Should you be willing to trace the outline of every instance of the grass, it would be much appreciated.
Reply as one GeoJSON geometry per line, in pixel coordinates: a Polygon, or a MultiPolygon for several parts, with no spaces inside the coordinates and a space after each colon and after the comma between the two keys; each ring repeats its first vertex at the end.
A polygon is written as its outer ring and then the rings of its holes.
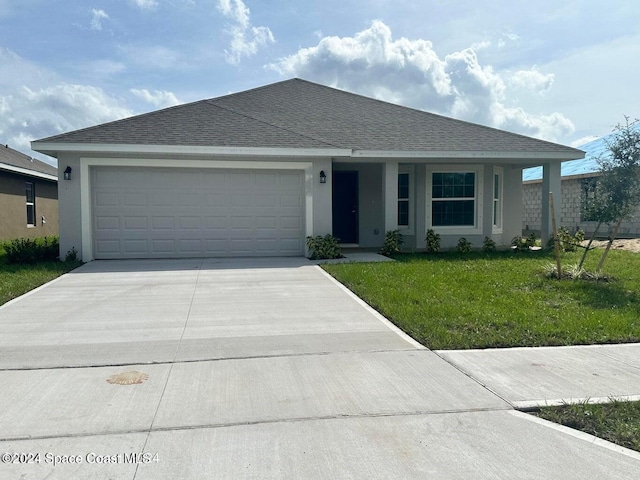
{"type": "MultiPolygon", "coordinates": [[[[419,342],[432,349],[451,349],[640,342],[640,255],[623,251],[611,251],[605,267],[608,281],[580,280],[556,280],[544,276],[545,267],[554,260],[551,252],[523,252],[415,254],[395,255],[397,262],[323,265],[323,268],[419,342]]],[[[563,266],[578,263],[580,252],[563,254],[563,266]]],[[[599,254],[592,252],[586,264],[586,270],[594,270],[599,254]]]]}
{"type": "Polygon", "coordinates": [[[640,452],[640,402],[626,402],[613,399],[610,403],[602,404],[594,404],[582,403],[552,407],[544,407],[536,414],[541,418],[579,430],[604,439],[624,447],[635,450],[640,452]]]}
{"type": "Polygon", "coordinates": [[[0,247],[0,305],[1,305],[49,281],[54,279],[67,272],[81,265],[81,262],[66,262],[54,261],[40,262],[28,265],[16,264],[7,264],[4,250],[0,247]]]}

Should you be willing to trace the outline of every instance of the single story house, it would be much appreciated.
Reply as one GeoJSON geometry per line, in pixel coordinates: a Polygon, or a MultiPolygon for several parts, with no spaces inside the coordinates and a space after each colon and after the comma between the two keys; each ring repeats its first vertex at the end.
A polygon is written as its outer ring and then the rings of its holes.
{"type": "MultiPolygon", "coordinates": [[[[299,256],[305,254],[305,237],[332,233],[344,245],[374,248],[382,246],[386,231],[401,229],[407,249],[424,249],[426,230],[433,229],[441,235],[443,247],[454,246],[463,235],[478,248],[487,235],[499,244],[507,244],[522,231],[522,169],[543,164],[545,190],[560,183],[560,162],[584,157],[580,150],[373,99],[300,79],[292,79],[230,95],[185,104],[31,142],[34,150],[56,157],[62,170],[69,172],[69,180],[60,181],[60,208],[61,252],[76,248],[84,261],[95,259],[231,256],[299,256]]],[[[549,226],[551,220],[542,205],[543,218],[549,226]]]]}
{"type": "MultiPolygon", "coordinates": [[[[585,151],[585,159],[562,162],[561,171],[561,185],[562,201],[560,205],[559,220],[558,226],[565,226],[572,232],[582,229],[587,234],[592,234],[598,222],[591,219],[585,209],[585,202],[595,186],[596,181],[600,174],[599,158],[605,158],[610,155],[606,142],[613,141],[615,132],[580,146],[581,150],[585,151]]],[[[522,227],[525,232],[531,231],[536,232],[540,231],[542,221],[540,211],[542,188],[542,169],[538,167],[523,170],[523,218],[522,227]]],[[[633,218],[623,221],[617,236],[626,237],[640,237],[640,208],[639,206],[633,218]]],[[[608,233],[607,228],[601,228],[600,233],[605,237],[608,233]]]]}
{"type": "Polygon", "coordinates": [[[0,240],[8,240],[18,238],[31,238],[58,235],[58,210],[57,169],[52,166],[24,154],[11,148],[7,145],[0,145],[0,240]]]}

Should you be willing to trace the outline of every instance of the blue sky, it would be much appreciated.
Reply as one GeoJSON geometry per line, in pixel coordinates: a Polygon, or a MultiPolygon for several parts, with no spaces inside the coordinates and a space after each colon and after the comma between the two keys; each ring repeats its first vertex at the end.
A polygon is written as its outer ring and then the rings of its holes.
{"type": "Polygon", "coordinates": [[[294,77],[298,77],[412,107],[575,146],[610,132],[614,125],[624,121],[624,115],[640,118],[640,2],[616,0],[605,3],[588,0],[527,0],[424,0],[417,2],[370,0],[277,1],[262,0],[0,0],[0,142],[31,155],[44,158],[29,149],[31,140],[177,104],[223,95],[294,77]]]}

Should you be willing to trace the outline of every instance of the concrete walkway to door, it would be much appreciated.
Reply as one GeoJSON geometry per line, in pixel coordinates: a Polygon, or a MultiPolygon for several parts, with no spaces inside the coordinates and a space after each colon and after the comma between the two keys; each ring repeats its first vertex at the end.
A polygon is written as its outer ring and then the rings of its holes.
{"type": "Polygon", "coordinates": [[[510,404],[432,352],[416,344],[308,260],[293,259],[94,261],[0,308],[0,452],[8,452],[0,466],[0,478],[115,478],[119,479],[354,478],[637,478],[639,458],[513,410],[510,404]]]}

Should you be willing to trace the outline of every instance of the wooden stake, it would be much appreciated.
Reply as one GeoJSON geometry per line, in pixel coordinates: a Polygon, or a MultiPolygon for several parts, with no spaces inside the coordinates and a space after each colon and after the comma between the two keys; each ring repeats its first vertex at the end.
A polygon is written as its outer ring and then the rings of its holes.
{"type": "Polygon", "coordinates": [[[555,212],[553,198],[553,194],[552,192],[549,193],[550,211],[552,220],[552,224],[554,244],[554,254],[556,259],[558,280],[562,279],[562,272],[560,254],[560,246],[557,231],[555,212]]]}

